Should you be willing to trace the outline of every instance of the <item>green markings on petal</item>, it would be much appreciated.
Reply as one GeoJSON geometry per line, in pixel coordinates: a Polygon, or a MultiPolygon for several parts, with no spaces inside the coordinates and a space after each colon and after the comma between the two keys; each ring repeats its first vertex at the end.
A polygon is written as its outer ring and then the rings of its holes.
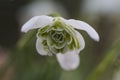
{"type": "Polygon", "coordinates": [[[55,47],[56,49],[60,49],[64,47],[66,45],[65,41],[62,43],[55,42],[50,36],[48,37],[47,38],[47,43],[49,47],[55,47]]]}
{"type": "Polygon", "coordinates": [[[73,28],[71,26],[65,25],[64,28],[66,32],[72,36],[75,36],[75,32],[73,28]]]}
{"type": "Polygon", "coordinates": [[[49,35],[47,38],[47,43],[48,47],[53,47],[55,43],[54,42],[49,35]]]}
{"type": "Polygon", "coordinates": [[[59,43],[63,43],[65,38],[64,39],[64,35],[62,31],[52,31],[50,34],[51,38],[56,42],[59,43]]]}
{"type": "Polygon", "coordinates": [[[73,37],[71,42],[68,46],[70,50],[76,49],[80,49],[80,47],[81,47],[77,37],[73,37]]]}
{"type": "Polygon", "coordinates": [[[55,47],[51,47],[49,48],[51,53],[55,54],[59,53],[63,53],[64,54],[67,50],[64,49],[66,48],[56,49],[55,47]]]}
{"type": "Polygon", "coordinates": [[[76,48],[79,49],[81,47],[77,37],[75,38],[76,42],[75,40],[76,46],[76,48]]]}
{"type": "Polygon", "coordinates": [[[75,44],[75,42],[73,38],[72,39],[71,44],[68,45],[69,49],[72,50],[76,47],[75,44]]]}
{"type": "MultiPolygon", "coordinates": [[[[49,50],[47,45],[47,41],[45,40],[42,41],[43,49],[43,50],[49,52],[49,50]]],[[[51,53],[49,53],[49,54],[50,54],[51,53]]]]}
{"type": "Polygon", "coordinates": [[[50,28],[51,30],[51,26],[47,25],[48,26],[43,27],[38,30],[37,37],[41,37],[39,36],[43,37],[47,37],[48,33],[47,32],[50,28]]]}
{"type": "Polygon", "coordinates": [[[44,33],[39,36],[45,37],[44,38],[48,36],[48,33],[44,33]]]}
{"type": "Polygon", "coordinates": [[[50,28],[49,24],[48,26],[46,26],[40,29],[39,30],[40,33],[44,33],[50,28]]]}
{"type": "Polygon", "coordinates": [[[65,42],[63,43],[57,43],[53,46],[57,49],[61,49],[65,47],[66,43],[65,42]]]}
{"type": "Polygon", "coordinates": [[[47,46],[47,41],[45,40],[43,40],[42,43],[44,46],[47,46]]]}
{"type": "Polygon", "coordinates": [[[72,40],[72,36],[71,36],[67,33],[65,36],[65,37],[67,44],[71,44],[72,40]]]}

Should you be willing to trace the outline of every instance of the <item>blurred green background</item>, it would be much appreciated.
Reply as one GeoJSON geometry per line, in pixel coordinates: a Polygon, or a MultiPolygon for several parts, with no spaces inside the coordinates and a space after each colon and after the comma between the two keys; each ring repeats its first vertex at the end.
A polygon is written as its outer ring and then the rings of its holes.
{"type": "Polygon", "coordinates": [[[120,1],[118,0],[0,0],[0,80],[120,80],[120,36],[119,38],[120,32],[120,1]],[[81,61],[80,62],[80,66],[76,70],[70,71],[63,71],[56,60],[55,56],[50,57],[46,56],[41,56],[36,52],[35,45],[36,36],[34,35],[36,31],[29,32],[29,33],[24,35],[24,34],[20,32],[21,26],[28,20],[32,17],[38,15],[48,15],[50,14],[59,14],[63,17],[69,19],[78,19],[86,22],[93,26],[94,28],[98,33],[100,37],[100,42],[95,42],[88,36],[86,32],[82,31],[80,31],[84,38],[86,43],[86,47],[85,48],[80,54],[81,61]]]}

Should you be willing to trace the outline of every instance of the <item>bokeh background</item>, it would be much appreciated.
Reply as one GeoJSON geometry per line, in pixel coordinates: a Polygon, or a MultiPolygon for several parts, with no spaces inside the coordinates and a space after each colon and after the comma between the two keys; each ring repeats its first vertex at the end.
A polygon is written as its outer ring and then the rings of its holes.
{"type": "Polygon", "coordinates": [[[0,0],[0,80],[120,80],[120,68],[119,70],[120,64],[120,36],[119,38],[120,32],[120,1],[118,0],[0,0]],[[34,32],[29,33],[29,34],[24,36],[24,35],[20,30],[22,25],[28,20],[34,16],[39,15],[47,15],[51,14],[58,14],[65,18],[69,19],[73,18],[74,19],[78,19],[86,22],[90,24],[98,33],[100,37],[100,42],[95,42],[88,36],[86,32],[82,31],[79,31],[84,37],[86,43],[86,47],[85,48],[80,54],[81,61],[80,64],[79,68],[73,71],[66,71],[62,70],[57,62],[55,57],[39,56],[35,49],[35,36],[33,36],[29,38],[29,36],[34,34],[34,32]],[[29,41],[24,46],[20,47],[18,46],[23,44],[25,41],[29,41]]]}

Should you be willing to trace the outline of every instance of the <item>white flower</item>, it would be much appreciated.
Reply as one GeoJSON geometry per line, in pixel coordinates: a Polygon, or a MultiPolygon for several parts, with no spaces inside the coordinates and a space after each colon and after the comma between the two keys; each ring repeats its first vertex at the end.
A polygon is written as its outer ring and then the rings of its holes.
{"type": "Polygon", "coordinates": [[[51,56],[55,54],[60,65],[64,70],[72,70],[77,68],[79,64],[80,58],[79,60],[79,55],[80,51],[84,49],[85,45],[84,39],[83,38],[81,34],[76,30],[75,29],[83,30],[87,32],[90,37],[96,41],[99,41],[99,37],[97,33],[91,26],[86,23],[82,21],[71,19],[67,20],[61,17],[52,17],[44,15],[40,15],[42,16],[36,16],[31,19],[25,24],[23,26],[21,30],[23,32],[28,32],[30,30],[34,29],[38,29],[38,31],[36,35],[37,37],[36,46],[37,52],[41,55],[47,55],[51,56]]]}

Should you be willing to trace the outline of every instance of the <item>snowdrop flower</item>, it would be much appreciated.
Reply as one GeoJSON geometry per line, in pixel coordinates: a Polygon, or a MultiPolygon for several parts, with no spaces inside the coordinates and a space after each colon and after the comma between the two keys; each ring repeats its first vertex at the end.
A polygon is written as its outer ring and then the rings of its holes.
{"type": "Polygon", "coordinates": [[[23,25],[21,31],[26,33],[27,32],[30,30],[34,29],[38,29],[38,32],[36,34],[37,38],[36,42],[36,46],[37,52],[41,55],[47,55],[49,56],[56,55],[58,61],[61,67],[65,70],[72,70],[77,68],[79,64],[80,58],[79,60],[79,55],[80,51],[84,49],[85,45],[84,39],[83,38],[81,34],[76,30],[75,29],[83,30],[87,32],[90,37],[96,41],[99,41],[99,37],[96,31],[88,24],[82,21],[71,19],[68,20],[61,17],[52,17],[44,15],[40,15],[42,16],[36,16],[31,19],[26,23],[23,25]]]}

